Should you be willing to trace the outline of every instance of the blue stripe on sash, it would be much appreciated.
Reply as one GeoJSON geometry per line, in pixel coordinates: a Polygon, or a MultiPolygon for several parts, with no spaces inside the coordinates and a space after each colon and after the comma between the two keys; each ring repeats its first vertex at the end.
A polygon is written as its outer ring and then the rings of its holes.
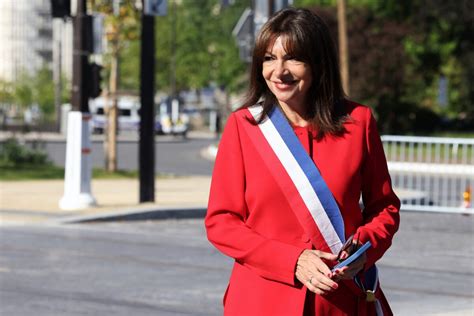
{"type": "Polygon", "coordinates": [[[318,197],[341,242],[345,242],[344,225],[343,219],[337,204],[332,194],[326,184],[314,162],[307,153],[279,108],[275,106],[269,113],[269,117],[277,130],[307,177],[318,197]]]}

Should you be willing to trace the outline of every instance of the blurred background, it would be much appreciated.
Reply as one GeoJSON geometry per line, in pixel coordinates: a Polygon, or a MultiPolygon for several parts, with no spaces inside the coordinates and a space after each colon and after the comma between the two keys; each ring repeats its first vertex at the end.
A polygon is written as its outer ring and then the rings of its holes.
{"type": "MultiPolygon", "coordinates": [[[[394,1],[348,0],[346,10],[347,45],[350,82],[348,94],[350,98],[373,107],[379,119],[381,131],[386,134],[411,135],[471,135],[474,126],[473,87],[473,9],[469,1],[394,1]]],[[[242,45],[232,33],[246,9],[252,7],[251,0],[176,0],[169,3],[167,15],[156,18],[156,106],[170,98],[179,98],[180,112],[189,113],[191,129],[208,129],[208,111],[228,111],[239,104],[239,98],[246,88],[248,59],[242,45]]],[[[71,18],[52,19],[51,0],[17,1],[2,0],[1,4],[0,35],[0,107],[1,129],[5,131],[61,131],[61,112],[70,103],[71,93],[73,42],[71,18]]],[[[94,29],[94,50],[90,58],[102,66],[99,81],[102,99],[112,92],[127,97],[138,96],[140,80],[140,5],[135,1],[108,1],[94,0],[89,2],[89,12],[100,26],[94,29]],[[114,62],[117,62],[117,73],[113,72],[114,62]]],[[[294,0],[294,5],[310,7],[323,16],[338,43],[337,12],[337,1],[294,0]]],[[[99,105],[90,111],[96,115],[99,105]]]]}
{"type": "Polygon", "coordinates": [[[93,178],[123,177],[134,178],[153,171],[160,175],[210,175],[219,137],[229,113],[240,105],[247,88],[249,63],[255,35],[271,13],[289,5],[308,7],[326,19],[341,56],[340,61],[345,90],[349,98],[372,108],[377,118],[395,185],[410,191],[415,202],[421,205],[438,205],[458,208],[462,205],[470,205],[473,173],[468,168],[473,161],[474,109],[474,65],[473,40],[474,10],[470,1],[451,1],[425,0],[421,1],[359,0],[340,1],[292,0],[91,0],[85,1],[81,54],[88,56],[75,73],[82,85],[74,84],[74,22],[78,0],[1,0],[0,8],[0,145],[0,168],[3,179],[63,179],[66,162],[66,135],[69,112],[76,110],[91,114],[88,128],[91,134],[90,155],[93,178]],[[139,134],[143,101],[140,96],[141,83],[153,92],[144,117],[154,116],[153,125],[146,133],[156,135],[155,143],[142,144],[139,134]],[[157,9],[153,24],[155,31],[151,38],[142,39],[142,11],[153,3],[157,9]],[[152,41],[155,65],[141,59],[140,53],[152,41]],[[140,172],[143,159],[153,154],[157,157],[140,172]],[[147,80],[140,71],[141,62],[151,71],[147,80]],[[405,175],[420,170],[427,171],[421,176],[405,175]],[[151,152],[138,154],[141,144],[151,152]],[[211,155],[211,159],[202,159],[202,150],[211,155]],[[72,96],[79,96],[83,101],[74,104],[72,96]],[[449,181],[438,179],[449,174],[449,181]]]}
{"type": "Polygon", "coordinates": [[[287,6],[308,7],[326,20],[338,48],[345,91],[351,100],[371,106],[378,122],[394,188],[402,202],[402,225],[392,247],[380,262],[381,278],[396,315],[474,315],[474,227],[472,193],[474,179],[474,3],[465,0],[125,0],[0,0],[0,298],[2,315],[16,315],[219,315],[232,262],[209,245],[202,225],[219,138],[229,113],[240,106],[247,88],[250,57],[256,33],[271,13],[287,6]],[[78,169],[69,166],[67,152],[74,142],[68,131],[69,114],[79,111],[86,122],[79,134],[78,169]],[[57,203],[68,193],[68,183],[80,189],[72,200],[88,195],[90,203],[84,207],[66,208],[57,203]],[[144,143],[142,120],[151,115],[149,142],[144,143]],[[153,36],[143,37],[145,16],[152,16],[153,36]],[[79,3],[85,3],[83,26],[76,26],[79,3]],[[140,54],[152,42],[152,63],[140,54]],[[153,94],[145,107],[142,89],[146,85],[153,94]],[[68,181],[68,170],[77,170],[77,179],[68,181]],[[83,65],[76,67],[77,56],[83,56],[83,65]],[[144,77],[143,69],[150,71],[152,79],[144,77]]]}

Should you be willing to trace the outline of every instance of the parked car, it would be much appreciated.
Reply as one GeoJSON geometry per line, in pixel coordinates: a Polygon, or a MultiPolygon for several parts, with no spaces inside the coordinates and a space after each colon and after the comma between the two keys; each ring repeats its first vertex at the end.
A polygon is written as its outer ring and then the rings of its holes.
{"type": "Polygon", "coordinates": [[[156,123],[160,125],[160,131],[157,130],[157,133],[163,134],[180,135],[186,137],[189,127],[189,116],[184,113],[180,113],[174,123],[169,115],[167,114],[156,115],[156,123]]]}
{"type": "Polygon", "coordinates": [[[161,123],[161,134],[181,135],[186,137],[189,127],[189,115],[183,112],[182,100],[178,98],[174,98],[166,97],[161,100],[157,105],[156,114],[156,121],[161,123]]]}

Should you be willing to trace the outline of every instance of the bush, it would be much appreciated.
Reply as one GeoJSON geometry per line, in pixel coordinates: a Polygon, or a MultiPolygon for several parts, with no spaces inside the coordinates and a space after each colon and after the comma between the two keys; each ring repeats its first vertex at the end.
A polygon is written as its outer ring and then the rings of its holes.
{"type": "Polygon", "coordinates": [[[29,148],[25,146],[20,144],[16,138],[10,138],[5,141],[0,148],[0,163],[4,165],[12,165],[16,166],[25,165],[49,165],[51,164],[46,153],[39,150],[29,148]]]}

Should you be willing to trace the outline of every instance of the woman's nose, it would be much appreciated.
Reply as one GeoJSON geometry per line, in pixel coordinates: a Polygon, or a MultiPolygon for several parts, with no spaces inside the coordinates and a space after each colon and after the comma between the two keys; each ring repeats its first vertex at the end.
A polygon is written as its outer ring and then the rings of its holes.
{"type": "Polygon", "coordinates": [[[275,67],[274,72],[277,77],[280,77],[284,75],[288,72],[284,61],[277,61],[275,67]]]}

